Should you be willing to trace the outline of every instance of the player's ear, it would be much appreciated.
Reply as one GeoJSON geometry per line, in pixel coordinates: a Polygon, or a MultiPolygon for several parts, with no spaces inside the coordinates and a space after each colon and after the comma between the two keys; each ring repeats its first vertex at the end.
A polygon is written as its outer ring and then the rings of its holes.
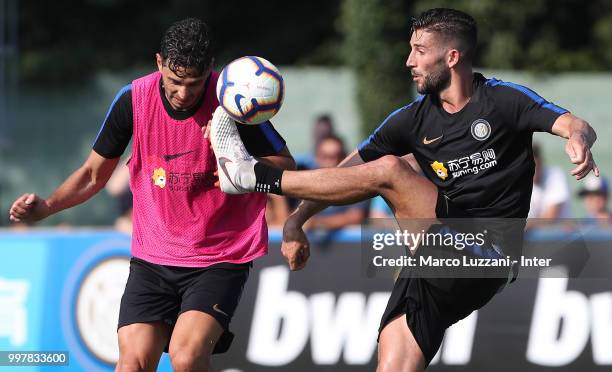
{"type": "Polygon", "coordinates": [[[156,53],[156,62],[159,72],[162,72],[163,66],[163,59],[159,53],[156,53]]]}
{"type": "Polygon", "coordinates": [[[456,49],[450,49],[447,53],[447,64],[449,68],[451,68],[458,64],[460,59],[462,56],[460,52],[456,49]]]}

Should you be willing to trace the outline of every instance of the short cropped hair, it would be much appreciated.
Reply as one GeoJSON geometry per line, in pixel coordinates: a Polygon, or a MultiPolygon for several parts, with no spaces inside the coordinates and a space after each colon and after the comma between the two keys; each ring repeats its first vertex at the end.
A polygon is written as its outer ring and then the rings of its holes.
{"type": "Polygon", "coordinates": [[[177,22],[171,25],[166,31],[162,38],[161,43],[160,53],[164,63],[169,69],[178,75],[177,70],[194,69],[200,75],[210,67],[213,58],[212,53],[208,27],[204,22],[196,18],[189,18],[177,22]]]}
{"type": "Polygon", "coordinates": [[[473,59],[477,43],[477,23],[471,16],[463,12],[457,10],[445,8],[434,8],[421,13],[417,18],[413,18],[411,33],[417,30],[423,30],[437,34],[447,41],[452,41],[456,42],[455,47],[461,52],[467,60],[472,61],[473,59]]]}

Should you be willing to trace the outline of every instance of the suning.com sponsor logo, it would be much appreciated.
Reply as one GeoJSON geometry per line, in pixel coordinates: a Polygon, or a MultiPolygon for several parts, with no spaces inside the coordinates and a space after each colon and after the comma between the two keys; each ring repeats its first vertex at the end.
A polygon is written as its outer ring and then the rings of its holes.
{"type": "Polygon", "coordinates": [[[432,167],[440,179],[444,180],[447,178],[449,172],[454,179],[469,174],[478,174],[479,172],[493,167],[497,164],[496,155],[493,149],[488,149],[481,152],[477,152],[470,155],[448,161],[445,168],[444,164],[436,161],[431,164],[432,167]]]}

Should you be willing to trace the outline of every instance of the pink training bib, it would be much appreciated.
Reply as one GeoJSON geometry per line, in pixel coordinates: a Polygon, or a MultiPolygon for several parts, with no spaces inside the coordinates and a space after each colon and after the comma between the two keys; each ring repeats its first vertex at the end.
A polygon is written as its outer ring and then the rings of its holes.
{"type": "Polygon", "coordinates": [[[133,224],[132,255],[149,262],[165,265],[189,267],[205,267],[219,262],[244,263],[266,254],[268,238],[265,217],[266,195],[262,194],[228,195],[214,187],[215,158],[208,139],[204,139],[201,130],[211,118],[218,104],[215,92],[218,74],[213,72],[208,81],[203,104],[193,116],[185,120],[176,120],[170,117],[164,107],[160,91],[161,73],[155,72],[132,82],[132,98],[134,123],[132,156],[128,164],[131,178],[130,185],[133,195],[133,224]]]}

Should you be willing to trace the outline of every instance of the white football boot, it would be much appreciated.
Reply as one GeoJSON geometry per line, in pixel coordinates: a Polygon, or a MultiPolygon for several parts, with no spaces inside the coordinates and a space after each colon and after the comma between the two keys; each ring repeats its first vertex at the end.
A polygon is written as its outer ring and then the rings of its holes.
{"type": "Polygon", "coordinates": [[[210,140],[217,160],[218,174],[221,190],[228,194],[241,194],[254,191],[256,183],[254,168],[256,161],[247,151],[241,139],[235,122],[225,111],[220,105],[214,112],[211,125],[210,136],[210,140]]]}

